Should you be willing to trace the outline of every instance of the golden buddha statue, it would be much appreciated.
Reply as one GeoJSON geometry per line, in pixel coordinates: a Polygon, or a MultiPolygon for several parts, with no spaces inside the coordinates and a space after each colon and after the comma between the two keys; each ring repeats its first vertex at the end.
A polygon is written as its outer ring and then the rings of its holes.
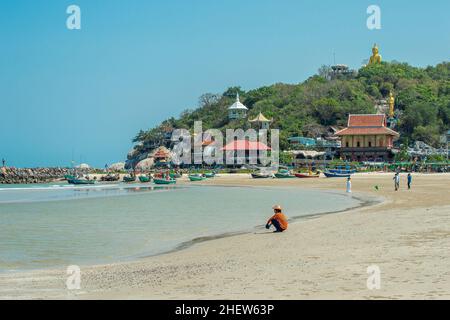
{"type": "Polygon", "coordinates": [[[394,117],[394,109],[395,99],[393,94],[391,90],[389,100],[389,117],[392,118],[394,117]]]}
{"type": "Polygon", "coordinates": [[[369,65],[374,64],[380,64],[382,62],[382,58],[380,54],[379,55],[379,50],[377,44],[376,46],[376,43],[372,49],[372,56],[371,56],[369,61],[369,65]]]}

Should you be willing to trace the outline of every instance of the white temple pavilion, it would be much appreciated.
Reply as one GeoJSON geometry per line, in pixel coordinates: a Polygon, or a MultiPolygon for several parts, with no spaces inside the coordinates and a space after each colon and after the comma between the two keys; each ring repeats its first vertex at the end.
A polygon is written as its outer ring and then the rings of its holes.
{"type": "Polygon", "coordinates": [[[235,103],[228,108],[229,115],[229,119],[232,120],[246,118],[248,109],[245,105],[240,102],[239,98],[239,94],[237,94],[235,103]]]}

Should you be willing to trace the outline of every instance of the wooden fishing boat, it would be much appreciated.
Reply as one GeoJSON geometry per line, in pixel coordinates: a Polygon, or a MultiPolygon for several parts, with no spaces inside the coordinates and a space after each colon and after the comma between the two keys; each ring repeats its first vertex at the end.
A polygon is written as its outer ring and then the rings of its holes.
{"type": "Polygon", "coordinates": [[[209,172],[211,173],[204,173],[204,177],[207,178],[214,178],[216,174],[213,172],[209,172]]]}
{"type": "Polygon", "coordinates": [[[102,176],[100,180],[103,181],[107,182],[111,182],[118,181],[120,178],[119,174],[114,175],[110,174],[105,175],[107,176],[102,176]]]}
{"type": "Polygon", "coordinates": [[[174,179],[166,179],[154,178],[153,181],[156,184],[161,185],[176,184],[176,180],[174,179]]]}
{"type": "Polygon", "coordinates": [[[201,181],[207,179],[201,175],[197,174],[192,174],[194,175],[189,175],[189,180],[194,182],[195,181],[201,181]]]}
{"type": "Polygon", "coordinates": [[[351,174],[356,173],[356,170],[352,169],[353,170],[341,169],[328,169],[328,172],[332,173],[343,174],[351,174]]]}
{"type": "Polygon", "coordinates": [[[174,179],[181,178],[182,175],[178,173],[170,173],[169,175],[171,179],[174,179]]]}
{"type": "Polygon", "coordinates": [[[272,175],[271,174],[255,173],[251,173],[252,178],[257,179],[263,179],[272,178],[272,175]]]}
{"type": "Polygon", "coordinates": [[[151,177],[146,175],[143,175],[139,176],[139,181],[143,183],[146,183],[151,181],[151,177]]]}
{"type": "Polygon", "coordinates": [[[298,178],[319,178],[320,176],[320,174],[313,174],[301,173],[297,173],[294,175],[298,178]]]}
{"type": "Polygon", "coordinates": [[[327,178],[346,178],[350,177],[351,174],[350,173],[344,174],[346,173],[335,173],[327,171],[325,171],[324,174],[327,178]]]}
{"type": "Polygon", "coordinates": [[[67,180],[75,180],[76,178],[76,176],[68,174],[66,174],[65,176],[64,174],[64,179],[67,180]]]}
{"type": "Polygon", "coordinates": [[[275,174],[275,178],[282,179],[286,179],[295,178],[295,176],[290,174],[291,173],[278,172],[276,173],[275,174]]]}
{"type": "Polygon", "coordinates": [[[96,181],[95,180],[81,179],[69,179],[68,182],[69,184],[78,185],[92,185],[96,183],[96,181]]]}
{"type": "Polygon", "coordinates": [[[132,182],[136,181],[136,176],[124,176],[123,178],[123,182],[132,182]]]}

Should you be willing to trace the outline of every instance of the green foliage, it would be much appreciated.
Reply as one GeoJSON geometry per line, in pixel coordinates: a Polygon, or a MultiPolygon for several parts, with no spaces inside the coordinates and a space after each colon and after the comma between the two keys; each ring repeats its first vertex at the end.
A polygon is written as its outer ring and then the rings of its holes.
{"type": "Polygon", "coordinates": [[[290,165],[294,160],[294,155],[290,153],[286,152],[280,152],[279,157],[279,163],[282,164],[286,164],[290,165]]]}
{"type": "Polygon", "coordinates": [[[408,161],[410,160],[410,157],[407,151],[407,143],[401,146],[399,153],[396,154],[394,160],[395,158],[395,162],[399,162],[408,161]]]}
{"type": "Polygon", "coordinates": [[[143,148],[162,139],[164,132],[171,128],[184,128],[192,130],[194,121],[203,121],[203,129],[218,128],[224,132],[226,128],[247,128],[251,125],[245,120],[229,121],[227,108],[235,101],[236,93],[239,93],[241,101],[249,108],[249,117],[254,117],[260,112],[273,120],[271,127],[280,129],[280,148],[285,149],[290,148],[287,140],[290,136],[297,135],[315,137],[325,132],[327,126],[345,126],[349,113],[375,113],[374,105],[377,99],[386,98],[392,90],[396,97],[396,108],[400,113],[398,129],[401,135],[401,141],[420,140],[435,146],[439,143],[439,135],[450,128],[450,63],[446,62],[423,69],[396,62],[389,63],[384,62],[378,65],[371,65],[360,69],[357,76],[349,79],[338,79],[329,81],[325,77],[330,68],[325,66],[319,70],[319,75],[315,75],[300,84],[284,84],[280,83],[251,90],[247,92],[237,86],[229,88],[222,94],[206,94],[200,97],[198,108],[191,110],[186,110],[177,118],[170,118],[158,126],[147,131],[140,131],[132,141],[143,142],[143,148]]]}
{"type": "Polygon", "coordinates": [[[445,163],[447,160],[445,156],[444,155],[436,154],[432,154],[434,155],[429,155],[426,160],[426,162],[431,163],[445,163]]]}

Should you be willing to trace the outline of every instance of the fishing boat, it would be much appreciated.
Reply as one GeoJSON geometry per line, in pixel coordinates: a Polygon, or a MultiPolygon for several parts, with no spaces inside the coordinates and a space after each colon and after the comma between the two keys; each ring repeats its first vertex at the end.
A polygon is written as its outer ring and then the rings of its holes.
{"type": "Polygon", "coordinates": [[[65,176],[64,174],[64,179],[68,181],[71,180],[75,180],[76,178],[76,176],[70,174],[66,174],[65,176]]]}
{"type": "Polygon", "coordinates": [[[335,173],[327,171],[325,171],[324,174],[327,178],[346,178],[350,177],[351,174],[349,173],[335,173]]]}
{"type": "Polygon", "coordinates": [[[83,179],[79,179],[75,178],[76,179],[69,179],[68,182],[69,184],[78,185],[92,185],[96,183],[96,181],[94,180],[83,179]]]}
{"type": "Polygon", "coordinates": [[[262,179],[270,178],[274,177],[270,174],[269,174],[258,172],[254,173],[251,173],[252,178],[257,179],[262,179]]]}
{"type": "Polygon", "coordinates": [[[207,178],[214,178],[216,174],[215,172],[210,172],[208,173],[204,173],[204,177],[207,178]]]}
{"type": "Polygon", "coordinates": [[[189,176],[189,180],[194,182],[195,181],[201,181],[206,179],[205,177],[199,174],[192,174],[190,175],[189,176]]]}
{"type": "Polygon", "coordinates": [[[107,176],[102,176],[100,179],[101,181],[110,182],[118,181],[120,178],[119,174],[114,175],[110,174],[105,175],[107,176]]]}
{"type": "Polygon", "coordinates": [[[143,175],[139,176],[139,181],[143,183],[146,183],[151,181],[151,177],[146,175],[143,175]]]}
{"type": "Polygon", "coordinates": [[[353,170],[345,169],[328,169],[328,172],[332,173],[343,174],[351,174],[356,173],[356,170],[352,169],[353,170]]]}
{"type": "Polygon", "coordinates": [[[279,173],[275,173],[275,177],[280,179],[291,178],[295,178],[295,175],[291,175],[290,173],[283,173],[277,172],[279,173]]]}
{"type": "Polygon", "coordinates": [[[315,174],[299,173],[295,173],[295,176],[298,178],[319,178],[320,176],[320,174],[315,174]]]}
{"type": "Polygon", "coordinates": [[[123,182],[132,182],[136,181],[136,176],[124,176],[123,178],[123,182]]]}
{"type": "Polygon", "coordinates": [[[170,173],[169,175],[171,179],[174,179],[181,178],[182,175],[179,173],[170,173]]]}
{"type": "Polygon", "coordinates": [[[168,179],[154,178],[153,181],[156,184],[161,185],[176,184],[176,180],[174,179],[168,179]]]}

